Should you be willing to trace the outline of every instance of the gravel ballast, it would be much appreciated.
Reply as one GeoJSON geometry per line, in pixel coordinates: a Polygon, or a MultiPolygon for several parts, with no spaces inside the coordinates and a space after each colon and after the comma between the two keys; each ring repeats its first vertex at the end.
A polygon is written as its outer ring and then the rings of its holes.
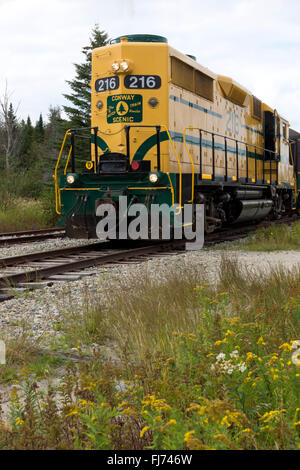
{"type": "MultiPolygon", "coordinates": [[[[107,302],[107,297],[103,293],[109,291],[113,294],[114,290],[120,288],[129,288],[138,279],[166,279],[172,270],[180,271],[186,265],[207,275],[211,282],[215,282],[218,276],[218,271],[223,256],[229,259],[236,259],[239,264],[253,270],[259,274],[259,270],[266,270],[279,265],[291,269],[299,265],[300,261],[300,252],[289,251],[271,252],[270,253],[203,249],[199,251],[191,251],[176,255],[156,257],[144,262],[136,264],[122,264],[90,268],[85,271],[92,274],[88,276],[83,276],[80,280],[55,282],[53,286],[25,292],[10,300],[0,303],[0,336],[5,332],[10,336],[17,333],[22,322],[29,324],[34,336],[48,335],[55,332],[55,325],[66,311],[71,309],[81,315],[87,294],[98,299],[107,302]]],[[[18,254],[57,248],[65,246],[73,246],[80,243],[85,244],[86,240],[74,240],[62,239],[60,240],[51,240],[41,243],[35,243],[28,246],[18,246],[0,250],[0,256],[13,256],[18,254]]]]}

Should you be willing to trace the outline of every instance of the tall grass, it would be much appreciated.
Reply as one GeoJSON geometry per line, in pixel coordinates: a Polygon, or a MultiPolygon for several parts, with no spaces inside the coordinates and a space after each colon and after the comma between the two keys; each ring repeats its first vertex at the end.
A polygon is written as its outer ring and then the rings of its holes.
{"type": "Polygon", "coordinates": [[[18,231],[35,229],[39,229],[55,225],[57,218],[55,211],[55,202],[53,189],[47,188],[43,182],[41,172],[33,169],[31,172],[24,173],[15,173],[5,172],[0,175],[0,232],[11,231],[18,231]]]}
{"type": "Polygon", "coordinates": [[[234,243],[230,245],[229,249],[240,249],[252,251],[265,251],[267,252],[281,250],[294,250],[299,251],[300,247],[300,222],[295,222],[290,225],[283,224],[281,225],[272,224],[271,226],[257,230],[255,233],[250,235],[245,239],[238,243],[234,243]]]}
{"type": "Polygon", "coordinates": [[[53,224],[52,223],[43,207],[43,204],[39,201],[17,198],[19,199],[11,199],[4,209],[0,207],[0,232],[17,231],[46,228],[53,224]]]}
{"type": "Polygon", "coordinates": [[[61,322],[61,334],[80,351],[97,341],[114,347],[119,361],[103,360],[97,350],[89,362],[85,361],[67,371],[61,390],[62,398],[56,398],[50,390],[47,397],[40,399],[34,388],[34,377],[28,377],[23,392],[28,401],[22,406],[17,391],[12,398],[9,430],[4,426],[0,439],[0,448],[145,449],[293,449],[300,448],[300,370],[295,361],[297,350],[296,340],[300,340],[300,270],[286,271],[279,267],[268,273],[243,269],[234,261],[223,258],[218,278],[212,284],[200,273],[188,267],[182,268],[180,272],[170,272],[168,279],[154,281],[147,278],[121,285],[113,292],[108,290],[106,306],[94,296],[89,296],[76,328],[76,316],[68,314],[61,322]]]}

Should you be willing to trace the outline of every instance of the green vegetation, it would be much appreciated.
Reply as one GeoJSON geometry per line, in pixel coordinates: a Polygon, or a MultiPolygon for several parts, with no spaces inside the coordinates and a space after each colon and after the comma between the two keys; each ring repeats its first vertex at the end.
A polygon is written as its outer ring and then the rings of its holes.
{"type": "MultiPolygon", "coordinates": [[[[300,222],[295,222],[290,225],[283,224],[281,225],[272,224],[271,226],[257,230],[255,233],[249,235],[248,237],[237,243],[233,243],[226,247],[229,249],[236,249],[254,251],[262,251],[291,250],[300,250],[300,222]]],[[[222,245],[220,248],[224,248],[222,245]]]]}
{"type": "MultiPolygon", "coordinates": [[[[99,29],[98,25],[94,26],[89,43],[82,51],[85,57],[84,63],[75,65],[76,74],[74,79],[67,81],[71,89],[71,93],[64,95],[71,105],[63,107],[68,119],[63,119],[59,106],[50,106],[46,121],[41,114],[35,125],[29,115],[25,121],[18,118],[18,107],[11,102],[12,93],[6,88],[4,94],[0,98],[0,232],[44,227],[55,224],[57,220],[54,214],[53,174],[62,140],[66,130],[72,127],[89,127],[91,118],[90,101],[91,49],[104,45],[107,40],[107,34],[99,29]],[[41,203],[35,203],[37,198],[41,203]]],[[[88,160],[89,150],[85,141],[78,144],[76,155],[79,169],[81,159],[88,160]]]]}
{"type": "Polygon", "coordinates": [[[21,390],[14,389],[11,396],[10,423],[3,423],[0,435],[0,448],[31,449],[56,448],[82,449],[295,449],[300,447],[300,369],[293,361],[292,355],[297,355],[295,340],[300,337],[300,269],[292,273],[279,268],[268,275],[243,271],[234,262],[224,259],[220,268],[220,281],[213,286],[199,275],[185,267],[181,273],[170,273],[168,281],[156,282],[144,279],[129,288],[121,285],[112,299],[108,291],[109,308],[104,308],[96,297],[86,298],[86,306],[75,330],[71,312],[59,321],[60,341],[76,349],[79,361],[65,368],[64,377],[56,388],[50,387],[48,392],[41,395],[32,366],[23,371],[21,390]],[[95,342],[112,349],[119,359],[109,361],[95,346],[95,342]]]}
{"type": "Polygon", "coordinates": [[[92,49],[106,45],[108,41],[108,36],[106,32],[99,30],[99,26],[96,24],[92,31],[89,45],[84,47],[82,51],[85,57],[84,63],[78,64],[74,64],[76,72],[75,78],[71,81],[67,81],[67,82],[71,89],[71,94],[64,94],[64,97],[70,102],[70,106],[63,106],[65,112],[70,120],[71,126],[75,128],[84,127],[89,127],[91,119],[91,91],[90,87],[91,75],[91,71],[92,49]]]}

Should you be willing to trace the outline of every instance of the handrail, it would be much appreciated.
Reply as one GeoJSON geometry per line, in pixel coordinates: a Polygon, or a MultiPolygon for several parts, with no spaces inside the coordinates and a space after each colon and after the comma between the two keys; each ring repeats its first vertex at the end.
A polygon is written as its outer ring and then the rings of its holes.
{"type": "Polygon", "coordinates": [[[192,165],[192,189],[191,200],[187,202],[193,202],[194,198],[194,162],[187,146],[186,137],[186,130],[192,130],[197,128],[192,127],[188,126],[190,127],[185,127],[183,131],[183,136],[184,144],[186,148],[188,155],[192,165]]]}
{"type": "MultiPolygon", "coordinates": [[[[248,161],[249,155],[248,147],[254,148],[255,158],[254,156],[255,164],[255,182],[257,179],[257,149],[263,151],[263,176],[265,172],[265,153],[267,152],[276,156],[278,155],[278,152],[267,149],[248,142],[244,142],[235,138],[216,133],[196,127],[189,126],[191,127],[185,127],[183,133],[183,140],[189,157],[192,162],[192,159],[187,145],[186,136],[186,130],[198,130],[200,134],[200,176],[202,179],[202,133],[212,135],[212,159],[213,157],[212,166],[212,173],[213,171],[212,179],[216,178],[215,177],[215,137],[219,137],[224,139],[225,147],[225,177],[227,181],[228,164],[227,163],[227,139],[235,143],[236,165],[236,176],[234,177],[237,181],[239,178],[239,148],[238,143],[243,144],[246,148],[246,171],[247,175],[246,180],[249,181],[249,174],[248,161]]],[[[270,180],[272,180],[271,176],[272,166],[272,161],[270,158],[270,180]]],[[[275,164],[278,161],[274,160],[275,164]]],[[[263,180],[264,182],[264,175],[263,180]]],[[[277,170],[278,173],[278,167],[277,170]]]]}
{"type": "MultiPolygon", "coordinates": [[[[181,164],[168,128],[164,125],[156,126],[158,125],[125,125],[126,138],[127,154],[129,157],[130,151],[129,143],[130,145],[129,136],[129,132],[131,127],[138,128],[156,128],[158,137],[159,135],[161,128],[164,128],[167,134],[175,155],[178,164],[179,170],[179,212],[175,214],[177,215],[181,213],[182,205],[182,169],[181,164]]],[[[159,137],[157,140],[157,147],[158,153],[157,157],[158,165],[158,170],[160,170],[160,142],[159,137]]]]}
{"type": "Polygon", "coordinates": [[[61,204],[60,194],[58,181],[57,180],[57,174],[62,154],[65,144],[68,135],[70,135],[70,129],[68,129],[65,134],[60,150],[57,162],[55,168],[54,174],[55,190],[56,213],[59,215],[61,214],[60,210],[61,204]]]}
{"type": "Polygon", "coordinates": [[[181,213],[182,205],[182,169],[181,165],[180,160],[177,153],[172,139],[168,128],[164,125],[161,126],[164,127],[166,131],[170,142],[174,152],[179,168],[179,200],[178,198],[179,204],[179,212],[175,214],[178,215],[181,213]]]}
{"type": "Polygon", "coordinates": [[[70,148],[66,163],[64,170],[64,175],[66,175],[68,166],[69,165],[69,161],[71,156],[72,150],[72,146],[71,144],[70,148]]]}
{"type": "Polygon", "coordinates": [[[292,150],[292,142],[289,143],[289,148],[291,157],[294,170],[294,190],[295,200],[297,197],[297,192],[299,192],[299,190],[297,186],[297,180],[296,173],[295,162],[292,150]]]}

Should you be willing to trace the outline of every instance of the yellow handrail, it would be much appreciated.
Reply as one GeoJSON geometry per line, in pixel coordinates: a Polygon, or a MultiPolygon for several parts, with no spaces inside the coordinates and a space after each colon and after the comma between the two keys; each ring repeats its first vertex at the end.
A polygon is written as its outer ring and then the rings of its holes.
{"type": "Polygon", "coordinates": [[[167,133],[168,137],[174,152],[179,168],[179,211],[176,215],[180,214],[182,207],[182,169],[181,165],[180,160],[176,151],[173,141],[171,137],[168,129],[165,125],[161,125],[161,127],[163,127],[167,133]]]}
{"type": "Polygon", "coordinates": [[[186,140],[186,134],[185,136],[186,130],[194,130],[199,128],[191,127],[185,127],[183,131],[183,136],[184,144],[186,148],[188,155],[192,165],[192,191],[191,200],[187,202],[193,202],[194,198],[194,172],[195,174],[194,167],[194,162],[188,148],[186,140]]]}
{"type": "Polygon", "coordinates": [[[64,175],[66,175],[67,170],[71,154],[72,150],[72,146],[71,144],[70,148],[66,163],[64,170],[64,175]]]}
{"type": "Polygon", "coordinates": [[[56,213],[60,215],[61,213],[59,209],[60,209],[61,203],[60,193],[57,175],[60,161],[66,140],[68,135],[70,135],[70,129],[68,129],[65,134],[60,150],[57,162],[55,168],[54,176],[55,188],[55,197],[56,209],[56,213]]]}
{"type": "Polygon", "coordinates": [[[297,191],[299,191],[297,187],[297,179],[295,169],[294,159],[292,149],[292,143],[290,142],[289,144],[291,157],[294,170],[294,189],[295,201],[297,198],[297,191]]]}

